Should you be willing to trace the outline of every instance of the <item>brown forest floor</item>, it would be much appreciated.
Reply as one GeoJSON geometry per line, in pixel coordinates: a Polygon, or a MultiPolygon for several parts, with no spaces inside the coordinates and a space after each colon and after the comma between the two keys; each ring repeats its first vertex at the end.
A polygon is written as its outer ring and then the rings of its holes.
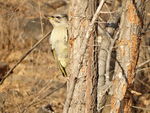
{"type": "MultiPolygon", "coordinates": [[[[25,110],[26,113],[36,113],[40,107],[45,105],[50,104],[56,113],[62,113],[63,104],[65,100],[66,87],[62,85],[65,83],[65,82],[60,72],[57,67],[53,58],[50,51],[50,46],[47,39],[41,43],[39,47],[37,47],[14,71],[9,78],[8,77],[2,86],[0,86],[0,113],[21,113],[25,110]],[[54,90],[59,89],[56,91],[54,90]]],[[[31,48],[33,44],[45,34],[51,29],[51,25],[49,24],[48,20],[44,19],[44,15],[62,12],[65,13],[66,3],[59,0],[38,0],[40,1],[34,0],[0,0],[0,58],[0,62],[5,62],[11,67],[18,61],[23,54],[31,48]],[[43,22],[43,27],[41,27],[41,21],[43,22]],[[42,32],[41,28],[44,30],[42,32]]]]}
{"type": "MultiPolygon", "coordinates": [[[[61,113],[62,111],[66,93],[66,86],[62,86],[65,82],[65,81],[57,67],[55,62],[51,54],[50,50],[50,46],[47,39],[41,43],[40,46],[35,49],[14,71],[11,76],[7,78],[3,85],[0,86],[0,113],[21,113],[25,110],[26,113],[36,113],[40,107],[45,105],[50,104],[53,109],[54,109],[55,113],[61,113]]],[[[26,51],[30,49],[37,40],[41,38],[46,32],[52,28],[48,21],[44,17],[44,15],[58,13],[65,13],[67,8],[67,3],[62,0],[0,0],[0,62],[6,62],[11,68],[15,64],[26,51]]],[[[139,106],[144,107],[148,105],[150,106],[150,88],[149,90],[150,84],[147,88],[143,83],[136,82],[137,86],[135,88],[143,94],[139,97],[138,95],[137,104],[139,106]]],[[[143,41],[141,46],[141,50],[139,64],[145,61],[150,58],[150,53],[146,52],[150,49],[150,29],[144,37],[147,38],[147,41],[143,41]]],[[[143,81],[147,85],[150,81],[150,75],[149,77],[150,72],[148,67],[148,69],[140,72],[138,78],[143,81]]],[[[146,23],[150,23],[150,7],[150,3],[146,7],[147,9],[146,15],[147,13],[146,23]]],[[[138,113],[142,113],[142,111],[138,113]]]]}

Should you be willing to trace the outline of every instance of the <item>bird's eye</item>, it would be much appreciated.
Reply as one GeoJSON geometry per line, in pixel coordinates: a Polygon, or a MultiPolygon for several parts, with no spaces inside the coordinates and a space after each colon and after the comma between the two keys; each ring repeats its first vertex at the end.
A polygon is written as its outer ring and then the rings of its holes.
{"type": "Polygon", "coordinates": [[[56,16],[57,19],[60,19],[62,17],[56,16]]]}

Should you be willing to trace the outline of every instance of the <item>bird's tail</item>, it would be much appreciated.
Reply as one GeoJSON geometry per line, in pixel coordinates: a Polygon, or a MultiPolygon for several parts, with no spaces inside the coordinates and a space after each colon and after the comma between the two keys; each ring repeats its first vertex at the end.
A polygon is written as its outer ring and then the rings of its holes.
{"type": "Polygon", "coordinates": [[[54,50],[51,50],[52,53],[54,57],[54,59],[57,59],[57,63],[61,72],[63,73],[61,74],[65,77],[67,77],[67,73],[65,67],[64,67],[56,56],[56,54],[54,50]]]}
{"type": "Polygon", "coordinates": [[[67,73],[65,67],[62,66],[60,62],[58,62],[59,68],[62,73],[63,76],[66,77],[67,77],[67,73]]]}

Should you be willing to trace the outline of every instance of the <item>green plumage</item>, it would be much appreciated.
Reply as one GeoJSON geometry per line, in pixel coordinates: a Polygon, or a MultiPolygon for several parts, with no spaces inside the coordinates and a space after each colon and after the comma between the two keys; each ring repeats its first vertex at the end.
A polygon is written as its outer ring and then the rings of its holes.
{"type": "Polygon", "coordinates": [[[55,50],[51,50],[52,53],[54,58],[57,62],[57,66],[58,65],[61,72],[64,77],[67,77],[67,73],[65,67],[62,66],[58,59],[56,55],[55,50]]]}

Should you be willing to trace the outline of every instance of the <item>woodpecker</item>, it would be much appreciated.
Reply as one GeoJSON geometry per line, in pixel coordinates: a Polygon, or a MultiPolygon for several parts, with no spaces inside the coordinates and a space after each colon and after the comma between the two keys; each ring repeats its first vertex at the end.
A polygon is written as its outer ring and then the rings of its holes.
{"type": "Polygon", "coordinates": [[[61,71],[63,75],[64,76],[66,77],[67,75],[66,68],[68,61],[68,22],[67,15],[63,14],[59,14],[61,15],[57,15],[49,16],[48,18],[53,27],[49,41],[51,45],[52,53],[61,71]]]}

